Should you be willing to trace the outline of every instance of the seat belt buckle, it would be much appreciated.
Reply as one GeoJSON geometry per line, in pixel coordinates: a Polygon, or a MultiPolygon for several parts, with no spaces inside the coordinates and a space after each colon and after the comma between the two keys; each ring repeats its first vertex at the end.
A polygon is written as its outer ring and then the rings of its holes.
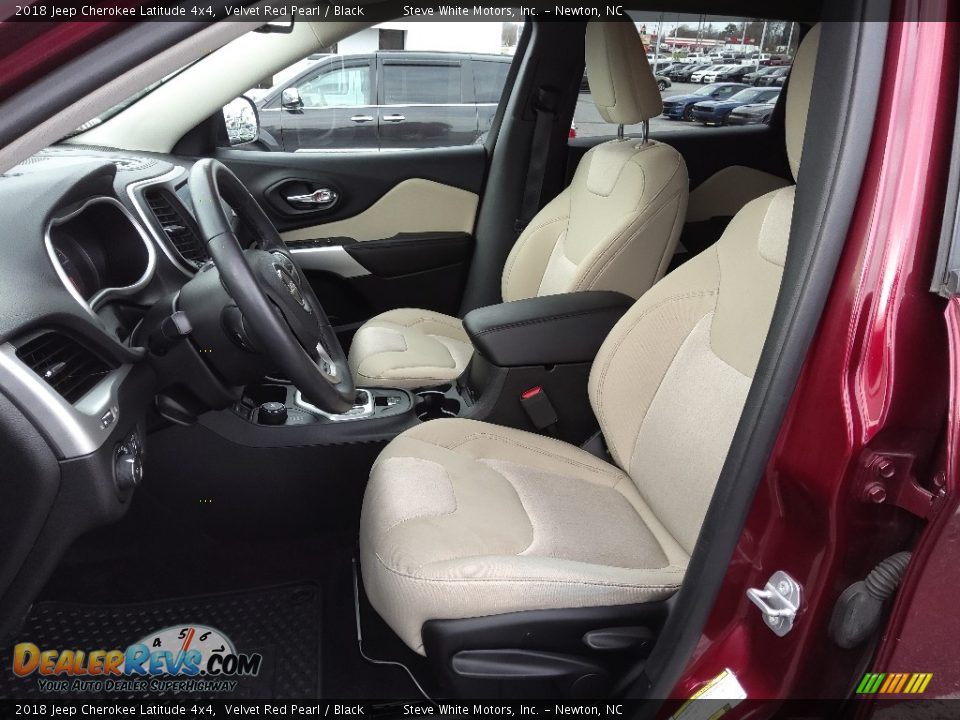
{"type": "Polygon", "coordinates": [[[542,386],[537,385],[521,393],[520,403],[534,427],[539,431],[546,430],[554,430],[559,419],[555,409],[542,386]]]}

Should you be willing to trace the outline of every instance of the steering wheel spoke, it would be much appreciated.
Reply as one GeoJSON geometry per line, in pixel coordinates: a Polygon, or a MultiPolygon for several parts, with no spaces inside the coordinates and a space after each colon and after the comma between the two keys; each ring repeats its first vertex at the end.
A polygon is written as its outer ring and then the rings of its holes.
{"type": "Polygon", "coordinates": [[[289,253],[275,228],[260,206],[238,178],[219,161],[204,158],[195,164],[190,174],[189,183],[200,228],[224,286],[237,305],[263,353],[291,378],[303,395],[326,412],[341,413],[353,406],[355,389],[344,352],[320,302],[299,266],[289,253]],[[258,238],[257,249],[242,249],[220,199],[229,205],[258,238]]]}

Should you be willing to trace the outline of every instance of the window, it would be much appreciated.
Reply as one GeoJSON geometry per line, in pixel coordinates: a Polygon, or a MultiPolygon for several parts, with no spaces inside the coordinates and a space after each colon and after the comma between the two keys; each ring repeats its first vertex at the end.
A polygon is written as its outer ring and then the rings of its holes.
{"type": "Polygon", "coordinates": [[[462,73],[460,64],[425,64],[421,65],[407,64],[385,64],[383,68],[383,104],[388,105],[419,104],[437,105],[442,104],[462,104],[462,73]]]}
{"type": "MultiPolygon", "coordinates": [[[[728,124],[726,117],[709,125],[693,121],[692,105],[709,100],[750,104],[775,103],[800,39],[800,29],[796,23],[743,17],[630,11],[629,15],[634,22],[646,47],[649,65],[656,75],[664,106],[663,114],[649,120],[650,135],[667,141],[675,133],[717,133],[716,125],[728,124]],[[768,94],[738,95],[748,90],[765,90],[768,94]]],[[[574,117],[574,130],[577,137],[609,137],[616,134],[617,126],[603,120],[594,104],[586,75],[581,85],[574,117]]],[[[763,122],[770,112],[743,119],[735,115],[734,124],[750,124],[763,122]]],[[[626,134],[638,135],[641,131],[641,124],[625,127],[626,134]]]]}
{"type": "Polygon", "coordinates": [[[369,63],[355,66],[334,68],[329,70],[323,70],[318,74],[297,86],[304,107],[315,107],[358,106],[370,104],[370,95],[369,82],[370,78],[369,63]]]}
{"type": "Polygon", "coordinates": [[[265,80],[244,94],[257,110],[252,123],[250,102],[232,103],[223,110],[228,135],[234,147],[283,152],[350,151],[380,151],[484,144],[502,99],[513,56],[522,34],[522,22],[410,20],[405,19],[362,28],[337,42],[336,46],[321,48],[281,69],[264,66],[265,80]],[[257,139],[250,144],[245,139],[252,126],[257,139]]]}
{"type": "Polygon", "coordinates": [[[477,60],[473,62],[475,93],[477,103],[499,103],[511,64],[507,61],[483,61],[477,60]]]}

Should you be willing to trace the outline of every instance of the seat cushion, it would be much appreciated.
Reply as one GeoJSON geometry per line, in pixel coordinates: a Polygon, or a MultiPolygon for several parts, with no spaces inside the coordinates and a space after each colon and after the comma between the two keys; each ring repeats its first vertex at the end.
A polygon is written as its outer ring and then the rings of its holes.
{"type": "Polygon", "coordinates": [[[376,316],[360,327],[353,338],[349,353],[349,365],[358,386],[383,386],[409,388],[413,389],[451,382],[464,372],[473,353],[473,348],[459,319],[428,310],[416,309],[397,309],[376,316]]]}
{"type": "Polygon", "coordinates": [[[459,418],[430,421],[403,433],[388,445],[374,466],[365,495],[361,523],[360,548],[364,585],[372,605],[410,647],[422,654],[421,627],[427,620],[476,617],[525,610],[602,606],[646,602],[666,598],[679,588],[689,556],[656,519],[633,483],[621,470],[567,443],[510,428],[459,418]]]}

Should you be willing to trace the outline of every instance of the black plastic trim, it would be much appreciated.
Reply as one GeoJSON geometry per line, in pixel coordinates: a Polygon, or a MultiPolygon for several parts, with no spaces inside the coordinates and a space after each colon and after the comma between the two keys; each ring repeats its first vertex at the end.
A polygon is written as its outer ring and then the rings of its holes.
{"type": "Polygon", "coordinates": [[[642,604],[580,608],[533,610],[483,617],[426,621],[421,630],[425,653],[435,675],[445,690],[451,690],[461,697],[530,697],[549,698],[606,696],[612,681],[626,669],[642,648],[636,646],[621,654],[617,650],[593,648],[584,638],[593,631],[631,628],[655,638],[667,617],[667,604],[662,601],[642,604]]]}
{"type": "Polygon", "coordinates": [[[362,242],[345,243],[344,247],[351,256],[374,275],[385,278],[394,278],[435,269],[459,265],[469,261],[473,248],[473,237],[467,233],[438,233],[404,233],[387,239],[362,242]]]}
{"type": "Polygon", "coordinates": [[[612,328],[636,300],[626,295],[610,291],[587,291],[543,296],[483,307],[469,312],[464,319],[464,326],[471,341],[479,352],[494,364],[502,367],[591,362],[612,328]]]}

